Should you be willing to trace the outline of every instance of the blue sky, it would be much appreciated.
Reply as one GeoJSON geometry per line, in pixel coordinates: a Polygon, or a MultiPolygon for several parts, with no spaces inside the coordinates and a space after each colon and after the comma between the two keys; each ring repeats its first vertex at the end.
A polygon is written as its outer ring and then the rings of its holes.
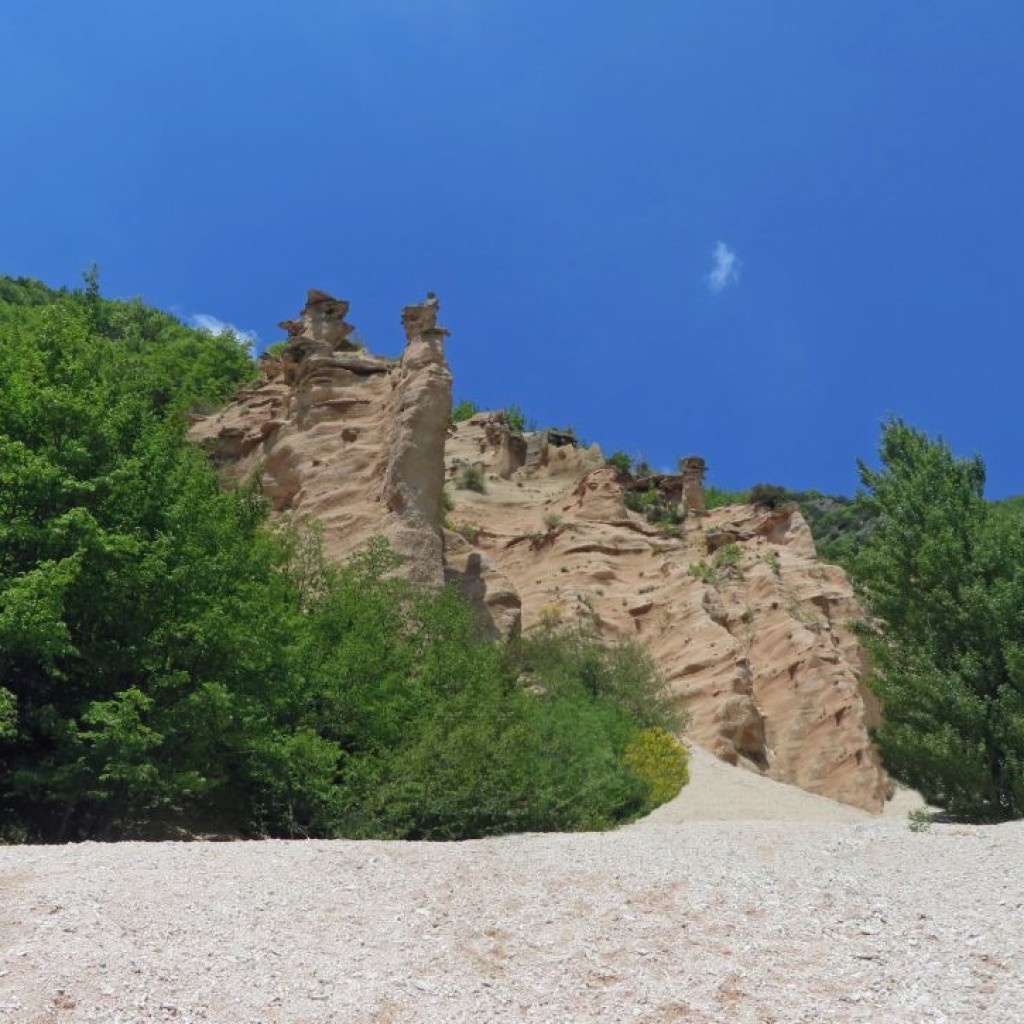
{"type": "Polygon", "coordinates": [[[1024,4],[1015,2],[756,0],[645,0],[641,3],[465,0],[150,0],[5,0],[0,9],[0,271],[70,285],[96,260],[106,295],[137,296],[180,314],[228,321],[270,343],[313,285],[350,299],[359,334],[377,351],[400,349],[399,308],[431,288],[441,296],[457,396],[491,407],[516,402],[540,424],[574,425],[583,437],[669,467],[683,454],[704,454],[712,482],[731,488],[763,481],[848,493],[856,486],[855,458],[873,456],[880,420],[891,412],[987,461],[991,496],[1022,492],[1024,153],[1024,4]]]}

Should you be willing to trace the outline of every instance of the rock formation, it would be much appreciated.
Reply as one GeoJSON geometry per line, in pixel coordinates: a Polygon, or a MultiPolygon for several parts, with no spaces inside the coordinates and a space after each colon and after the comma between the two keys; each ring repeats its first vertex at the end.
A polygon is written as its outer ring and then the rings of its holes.
{"type": "Polygon", "coordinates": [[[379,533],[390,539],[410,579],[432,586],[453,582],[476,606],[482,626],[493,635],[510,635],[543,621],[582,622],[606,637],[636,637],[648,646],[675,697],[691,716],[690,738],[727,761],[859,807],[880,810],[887,782],[867,733],[879,710],[861,683],[865,668],[858,643],[845,624],[860,613],[842,569],[818,562],[809,530],[794,507],[737,506],[707,511],[703,493],[704,460],[694,456],[680,460],[680,476],[657,475],[631,484],[686,514],[681,530],[660,528],[626,507],[624,484],[596,448],[581,448],[567,431],[512,432],[501,413],[480,413],[450,428],[451,386],[436,296],[402,310],[406,347],[397,361],[373,356],[352,343],[347,303],[312,290],[300,317],[281,323],[288,336],[281,355],[262,357],[258,382],[242,390],[221,413],[198,421],[192,430],[231,481],[259,472],[276,514],[321,524],[327,556],[342,561],[379,533]],[[467,468],[484,477],[484,492],[459,487],[467,468]],[[444,490],[455,506],[444,516],[444,490]]]}
{"type": "Polygon", "coordinates": [[[706,471],[705,460],[698,456],[689,456],[679,460],[679,467],[682,478],[682,495],[681,510],[684,515],[689,513],[702,514],[707,510],[706,500],[704,492],[704,482],[706,471]]]}
{"type": "Polygon", "coordinates": [[[192,435],[206,446],[228,480],[242,480],[257,472],[276,513],[321,524],[327,556],[343,561],[376,534],[385,535],[404,560],[404,572],[416,582],[439,587],[444,579],[441,535],[444,439],[451,408],[451,377],[444,359],[443,342],[447,332],[436,324],[438,304],[435,296],[402,312],[407,344],[397,362],[368,354],[348,340],[354,328],[345,321],[349,304],[312,289],[300,318],[282,323],[289,336],[280,357],[264,356],[260,361],[260,380],[241,390],[221,413],[195,423],[192,435]]]}
{"type": "MultiPolygon", "coordinates": [[[[860,682],[864,671],[860,649],[845,623],[860,613],[842,569],[818,562],[810,532],[794,505],[775,510],[750,505],[716,509],[686,520],[682,537],[672,535],[626,508],[622,483],[596,450],[559,447],[509,473],[505,471],[507,443],[491,414],[481,413],[453,429],[446,452],[450,480],[469,462],[486,473],[486,494],[449,486],[456,505],[448,518],[464,530],[482,561],[512,582],[522,602],[523,628],[530,629],[542,621],[583,622],[607,637],[637,637],[649,647],[671,690],[691,717],[690,738],[725,760],[867,810],[880,811],[886,797],[886,780],[867,730],[877,719],[877,707],[860,682]]],[[[666,494],[684,492],[693,502],[704,460],[687,459],[682,478],[659,478],[656,486],[666,494]]]]}

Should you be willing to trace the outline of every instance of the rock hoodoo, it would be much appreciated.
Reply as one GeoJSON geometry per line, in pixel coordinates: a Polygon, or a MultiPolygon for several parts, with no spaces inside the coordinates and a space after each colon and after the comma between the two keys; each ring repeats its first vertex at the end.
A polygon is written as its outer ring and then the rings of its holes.
{"type": "Polygon", "coordinates": [[[707,511],[706,497],[704,491],[704,481],[706,473],[706,462],[701,456],[689,456],[679,459],[679,467],[682,478],[682,495],[681,510],[684,516],[689,513],[702,514],[707,511]]]}
{"type": "Polygon", "coordinates": [[[355,328],[344,321],[350,307],[348,302],[337,299],[317,289],[310,289],[307,294],[307,302],[299,319],[281,321],[278,326],[287,332],[289,339],[296,339],[296,345],[290,350],[293,357],[318,345],[324,346],[324,352],[357,351],[360,346],[348,341],[355,328]]]}
{"type": "Polygon", "coordinates": [[[384,534],[404,559],[405,573],[417,582],[440,587],[444,578],[441,532],[444,440],[451,407],[451,377],[444,358],[443,342],[447,332],[437,325],[438,300],[432,295],[422,304],[406,307],[403,316],[407,342],[400,360],[372,356],[349,340],[354,328],[344,320],[350,304],[313,289],[299,318],[281,323],[289,336],[280,355],[261,358],[259,381],[241,390],[221,413],[195,423],[192,434],[209,448],[225,476],[238,481],[258,472],[276,513],[321,524],[327,556],[339,560],[347,558],[376,534],[384,534]]]}
{"type": "Polygon", "coordinates": [[[433,587],[451,581],[477,606],[482,625],[494,635],[512,635],[541,621],[580,622],[608,637],[637,637],[650,649],[670,689],[691,716],[690,738],[727,761],[868,810],[881,809],[887,782],[868,734],[879,709],[861,682],[865,669],[859,645],[845,624],[860,613],[843,570],[818,562],[810,531],[794,507],[736,506],[707,510],[703,489],[705,461],[695,455],[680,460],[680,476],[657,474],[631,484],[606,465],[598,447],[582,448],[568,431],[514,432],[502,413],[481,413],[450,427],[451,385],[436,295],[402,311],[406,347],[398,360],[374,356],[353,343],[347,303],[314,289],[299,317],[281,323],[288,336],[280,354],[262,357],[258,382],[241,390],[220,414],[200,420],[192,428],[229,480],[259,474],[276,514],[321,524],[327,556],[342,561],[379,533],[390,539],[410,579],[433,587]],[[684,522],[650,522],[625,504],[626,487],[659,494],[659,507],[683,511],[684,522]],[[469,468],[484,490],[459,487],[469,468]]]}

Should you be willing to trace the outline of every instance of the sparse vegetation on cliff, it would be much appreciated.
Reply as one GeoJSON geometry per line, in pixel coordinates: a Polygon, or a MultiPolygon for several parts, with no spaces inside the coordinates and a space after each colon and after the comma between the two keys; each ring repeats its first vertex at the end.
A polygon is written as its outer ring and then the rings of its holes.
{"type": "Polygon", "coordinates": [[[748,490],[725,490],[709,484],[705,490],[707,508],[712,509],[729,505],[758,502],[770,507],[788,503],[796,504],[811,530],[820,557],[826,561],[845,565],[848,559],[874,528],[876,517],[867,504],[859,499],[823,494],[817,491],[794,491],[774,485],[758,485],[748,490]]]}
{"type": "Polygon", "coordinates": [[[735,543],[727,543],[716,551],[713,558],[713,564],[716,569],[730,569],[737,568],[742,560],[743,552],[739,545],[735,543]]]}
{"type": "Polygon", "coordinates": [[[742,504],[749,501],[749,491],[732,491],[719,488],[713,485],[706,485],[705,490],[705,497],[707,508],[712,509],[737,504],[742,504]]]}
{"type": "Polygon", "coordinates": [[[706,584],[713,586],[717,586],[719,582],[719,577],[716,569],[705,560],[700,561],[689,565],[687,571],[688,575],[706,584]]]}
{"type": "Polygon", "coordinates": [[[615,470],[620,477],[625,477],[630,475],[632,468],[632,459],[627,453],[620,451],[616,451],[606,458],[606,464],[615,470]]]}
{"type": "Polygon", "coordinates": [[[503,408],[502,413],[506,425],[513,433],[523,433],[527,428],[526,420],[523,412],[519,405],[514,404],[503,408]]]}
{"type": "Polygon", "coordinates": [[[479,538],[480,532],[479,527],[466,521],[462,521],[450,527],[459,534],[471,544],[476,544],[479,538]]]}
{"type": "Polygon", "coordinates": [[[484,472],[479,466],[467,465],[459,473],[456,478],[455,485],[457,489],[468,490],[483,494],[487,491],[484,472]]]}
{"type": "Polygon", "coordinates": [[[649,522],[662,528],[669,533],[669,528],[676,527],[682,522],[682,514],[677,503],[667,500],[652,481],[645,490],[627,490],[623,498],[627,508],[643,515],[649,522]]]}
{"type": "Polygon", "coordinates": [[[467,421],[479,411],[478,406],[470,400],[462,400],[454,405],[451,414],[451,419],[453,423],[457,423],[467,421]]]}
{"type": "Polygon", "coordinates": [[[754,504],[758,504],[773,509],[779,507],[788,501],[787,492],[785,488],[777,484],[758,483],[751,488],[749,494],[749,501],[754,504]]]}

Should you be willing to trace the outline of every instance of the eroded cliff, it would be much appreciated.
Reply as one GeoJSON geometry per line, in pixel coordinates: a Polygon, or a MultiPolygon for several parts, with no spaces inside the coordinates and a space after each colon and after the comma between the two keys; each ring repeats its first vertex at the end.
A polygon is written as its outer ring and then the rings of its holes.
{"type": "Polygon", "coordinates": [[[259,382],[241,391],[221,414],[199,420],[192,429],[230,480],[258,473],[276,514],[321,523],[327,556],[342,561],[379,533],[390,539],[411,579],[434,587],[452,581],[475,603],[483,626],[497,636],[549,622],[583,622],[606,637],[636,636],[650,649],[670,689],[691,717],[690,738],[725,760],[858,807],[880,811],[888,785],[868,735],[878,709],[861,682],[865,670],[859,645],[846,624],[860,613],[843,570],[818,561],[809,529],[794,507],[737,506],[705,511],[701,486],[703,459],[682,459],[680,475],[644,482],[683,517],[680,526],[658,526],[626,506],[626,493],[639,485],[606,466],[599,448],[582,449],[561,432],[513,433],[499,414],[483,413],[450,428],[451,385],[435,296],[403,310],[406,349],[397,361],[373,356],[352,344],[347,303],[313,290],[299,319],[281,323],[289,337],[279,355],[261,358],[259,382]],[[483,480],[483,491],[460,485],[483,480]]]}
{"type": "Polygon", "coordinates": [[[864,671],[860,647],[846,624],[860,613],[843,570],[818,561],[810,531],[794,505],[775,509],[744,505],[706,511],[688,474],[658,482],[689,511],[680,528],[661,528],[625,506],[625,485],[596,449],[582,450],[534,436],[518,465],[510,465],[507,432],[499,417],[484,413],[456,426],[448,440],[447,461],[455,507],[448,520],[491,570],[512,581],[521,599],[524,629],[544,621],[585,622],[605,636],[639,637],[652,652],[671,690],[691,716],[690,738],[720,757],[816,793],[877,812],[886,797],[886,778],[868,734],[878,709],[861,682],[864,671]],[[485,479],[485,494],[455,486],[468,465],[480,468],[485,479]]]}
{"type": "Polygon", "coordinates": [[[207,447],[228,480],[241,480],[257,473],[276,513],[321,524],[327,556],[343,561],[375,535],[384,535],[403,559],[405,573],[416,582],[439,587],[444,579],[441,529],[444,443],[451,405],[451,377],[444,358],[443,341],[447,332],[437,324],[438,302],[433,296],[402,311],[407,346],[398,361],[372,356],[349,341],[354,328],[344,320],[350,304],[312,289],[300,318],[280,324],[289,333],[281,355],[261,357],[258,383],[240,391],[220,414],[197,421],[192,435],[207,447]]]}

